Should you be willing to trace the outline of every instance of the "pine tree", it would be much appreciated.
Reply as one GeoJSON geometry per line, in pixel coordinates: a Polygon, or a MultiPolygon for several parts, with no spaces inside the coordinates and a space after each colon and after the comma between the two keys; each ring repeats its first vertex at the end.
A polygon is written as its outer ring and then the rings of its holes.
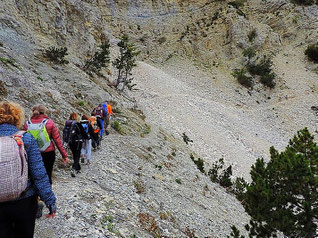
{"type": "Polygon", "coordinates": [[[110,61],[110,52],[109,48],[110,48],[109,40],[107,40],[101,44],[99,51],[96,51],[92,57],[91,59],[87,60],[84,66],[84,70],[88,72],[92,71],[96,73],[99,73],[103,67],[107,67],[110,61]]]}
{"type": "Polygon", "coordinates": [[[115,83],[116,88],[118,88],[121,82],[123,85],[122,90],[126,87],[131,90],[135,85],[136,84],[132,84],[133,77],[132,79],[131,74],[131,72],[133,68],[137,66],[136,63],[136,57],[140,52],[136,50],[136,49],[134,45],[135,44],[129,43],[129,38],[127,35],[123,35],[125,36],[122,36],[121,40],[118,44],[120,53],[119,57],[114,60],[113,64],[116,68],[118,70],[118,74],[117,79],[115,83]]]}
{"type": "Polygon", "coordinates": [[[297,133],[283,152],[279,153],[273,146],[270,149],[271,160],[266,165],[263,159],[258,159],[255,165],[252,166],[251,175],[252,183],[247,186],[247,191],[245,195],[245,207],[247,212],[251,215],[252,219],[248,228],[252,237],[271,237],[278,230],[282,232],[289,237],[296,237],[311,238],[316,237],[318,213],[318,145],[313,141],[313,137],[309,132],[306,128],[297,133]]]}

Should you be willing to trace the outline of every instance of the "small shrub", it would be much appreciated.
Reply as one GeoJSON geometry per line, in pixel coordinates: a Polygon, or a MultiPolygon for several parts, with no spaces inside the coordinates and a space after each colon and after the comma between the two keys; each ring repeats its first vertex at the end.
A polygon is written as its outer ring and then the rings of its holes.
{"type": "MultiPolygon", "coordinates": [[[[308,5],[306,6],[311,5],[315,3],[315,0],[292,0],[293,3],[300,5],[308,5]]],[[[316,4],[318,4],[318,3],[316,0],[316,4]]]]}
{"type": "Polygon", "coordinates": [[[37,79],[41,81],[45,81],[44,80],[41,76],[38,76],[37,79]]]}
{"type": "Polygon", "coordinates": [[[248,36],[249,42],[253,42],[257,35],[256,29],[251,30],[248,34],[248,36]]]}
{"type": "Polygon", "coordinates": [[[295,24],[297,24],[299,19],[299,15],[297,15],[293,17],[292,22],[295,24]]]}
{"type": "Polygon", "coordinates": [[[247,57],[249,62],[250,62],[251,59],[256,56],[256,49],[254,47],[251,47],[244,49],[242,54],[243,54],[244,57],[247,57]]]}
{"type": "Polygon", "coordinates": [[[253,86],[253,82],[252,77],[247,76],[246,74],[247,72],[245,68],[240,69],[242,70],[237,70],[232,73],[233,76],[237,79],[240,84],[248,88],[252,88],[253,86]]]}
{"type": "Polygon", "coordinates": [[[310,45],[309,45],[305,51],[305,54],[308,58],[316,63],[318,63],[318,43],[310,45]]]}
{"type": "Polygon", "coordinates": [[[260,79],[260,82],[264,85],[270,88],[274,88],[276,84],[274,80],[276,78],[276,74],[274,72],[270,72],[270,73],[262,75],[260,79]]]}
{"type": "Polygon", "coordinates": [[[66,60],[63,58],[68,55],[67,50],[67,48],[65,47],[58,48],[54,47],[51,47],[45,51],[45,56],[51,61],[60,64],[67,64],[70,62],[66,60]]]}
{"type": "Polygon", "coordinates": [[[161,237],[161,232],[154,217],[152,215],[145,213],[139,213],[138,215],[139,221],[144,229],[148,231],[152,236],[157,237],[161,237]]]}
{"type": "Polygon", "coordinates": [[[227,188],[232,186],[233,184],[231,179],[232,173],[232,166],[230,165],[229,167],[224,170],[223,171],[221,175],[219,177],[219,184],[223,187],[227,188]]]}
{"type": "Polygon", "coordinates": [[[166,42],[166,37],[162,37],[158,39],[159,44],[162,44],[166,42]]]}
{"type": "Polygon", "coordinates": [[[247,65],[247,70],[253,75],[261,75],[259,76],[270,73],[272,71],[271,68],[273,63],[271,59],[269,57],[265,56],[258,62],[259,63],[255,62],[247,65]]]}
{"type": "Polygon", "coordinates": [[[143,181],[134,181],[134,185],[136,189],[136,193],[137,193],[139,194],[144,192],[145,190],[145,183],[144,185],[143,181]]]}
{"type": "Polygon", "coordinates": [[[223,170],[222,170],[224,166],[224,159],[222,158],[212,164],[212,168],[209,170],[208,175],[209,177],[210,175],[210,180],[215,183],[219,183],[222,186],[226,188],[228,188],[232,186],[233,184],[231,179],[232,173],[232,167],[231,165],[227,168],[223,170]],[[221,173],[218,172],[222,169],[221,173]]]}
{"type": "Polygon", "coordinates": [[[78,104],[80,106],[84,106],[85,104],[85,102],[83,101],[79,101],[78,104]]]}
{"type": "Polygon", "coordinates": [[[236,0],[232,2],[229,2],[228,5],[230,5],[234,7],[235,8],[240,9],[238,8],[244,6],[244,0],[236,0]]]}
{"type": "Polygon", "coordinates": [[[185,131],[182,135],[182,137],[185,143],[188,145],[189,142],[193,143],[193,140],[190,139],[185,133],[185,131]]]}
{"type": "Polygon", "coordinates": [[[121,132],[122,130],[122,128],[119,122],[118,121],[114,121],[112,124],[112,128],[114,128],[117,132],[121,132]]]}
{"type": "Polygon", "coordinates": [[[180,178],[178,178],[174,180],[179,184],[182,184],[182,182],[180,178]]]}
{"type": "Polygon", "coordinates": [[[3,47],[4,45],[1,41],[0,43],[0,47],[3,47]]]}
{"type": "Polygon", "coordinates": [[[247,70],[253,75],[257,75],[261,76],[260,82],[264,85],[270,87],[270,88],[274,88],[276,84],[274,80],[276,77],[276,75],[273,71],[272,73],[272,68],[271,68],[273,64],[272,60],[269,57],[265,56],[260,60],[260,62],[249,63],[247,66],[247,70]]]}
{"type": "Polygon", "coordinates": [[[155,168],[158,168],[160,171],[162,169],[162,165],[155,165],[155,168]]]}
{"type": "Polygon", "coordinates": [[[188,238],[197,238],[197,235],[196,237],[194,229],[191,229],[188,227],[187,226],[184,232],[185,234],[188,238]]]}
{"type": "Polygon", "coordinates": [[[18,68],[20,67],[16,64],[15,60],[7,58],[1,57],[0,58],[0,62],[1,62],[7,66],[10,65],[14,67],[18,68]]]}
{"type": "Polygon", "coordinates": [[[196,160],[193,155],[194,154],[190,154],[190,156],[191,160],[195,163],[197,167],[200,171],[201,173],[205,173],[204,166],[204,160],[200,158],[199,158],[196,160]]]}

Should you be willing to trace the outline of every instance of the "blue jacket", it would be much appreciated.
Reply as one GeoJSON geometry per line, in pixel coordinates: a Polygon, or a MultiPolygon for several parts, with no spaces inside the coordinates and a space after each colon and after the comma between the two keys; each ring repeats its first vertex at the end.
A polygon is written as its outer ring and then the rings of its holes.
{"type": "MultiPolygon", "coordinates": [[[[29,133],[25,133],[22,138],[28,158],[27,157],[28,163],[28,175],[29,177],[26,191],[24,195],[17,199],[21,199],[29,197],[35,195],[39,195],[42,201],[44,201],[47,206],[51,205],[55,206],[56,198],[54,194],[51,189],[51,187],[42,158],[38,145],[36,141],[33,136],[29,133]]],[[[15,134],[18,130],[14,125],[8,124],[0,124],[0,136],[10,136],[15,134]]]]}

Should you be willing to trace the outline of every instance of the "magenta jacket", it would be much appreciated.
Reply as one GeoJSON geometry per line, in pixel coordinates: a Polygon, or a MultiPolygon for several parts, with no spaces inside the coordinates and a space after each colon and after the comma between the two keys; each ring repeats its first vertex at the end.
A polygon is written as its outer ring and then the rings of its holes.
{"type": "MultiPolygon", "coordinates": [[[[31,117],[31,122],[34,123],[41,123],[43,119],[48,119],[47,123],[46,124],[46,129],[51,139],[51,143],[49,147],[43,153],[53,151],[55,150],[55,148],[54,144],[56,145],[58,149],[62,156],[62,158],[66,158],[67,156],[67,154],[62,144],[58,130],[54,122],[45,115],[43,114],[42,114],[37,117],[31,117]]],[[[27,130],[27,123],[25,123],[24,128],[24,130],[27,130]]]]}

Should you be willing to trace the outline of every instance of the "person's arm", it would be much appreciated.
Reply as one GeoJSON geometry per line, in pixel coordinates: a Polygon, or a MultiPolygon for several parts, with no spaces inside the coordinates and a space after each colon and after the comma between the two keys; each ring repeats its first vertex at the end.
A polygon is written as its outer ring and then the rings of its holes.
{"type": "Polygon", "coordinates": [[[28,158],[28,163],[29,175],[35,185],[36,189],[40,196],[41,200],[43,200],[48,208],[50,209],[50,212],[55,212],[56,208],[56,198],[52,190],[51,191],[51,186],[43,161],[37,142],[32,135],[27,133],[23,136],[25,137],[23,141],[27,140],[27,144],[25,147],[28,158]]]}
{"type": "Polygon", "coordinates": [[[64,148],[61,140],[60,137],[58,130],[54,122],[51,119],[52,125],[52,127],[51,136],[54,142],[62,156],[63,159],[67,158],[68,156],[64,148]]]}

